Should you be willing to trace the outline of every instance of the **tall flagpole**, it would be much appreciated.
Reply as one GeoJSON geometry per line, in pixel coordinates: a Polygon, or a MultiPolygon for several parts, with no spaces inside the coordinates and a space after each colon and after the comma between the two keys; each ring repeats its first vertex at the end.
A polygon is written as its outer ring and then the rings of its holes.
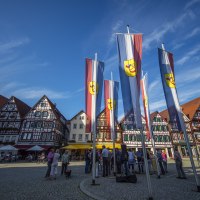
{"type": "MultiPolygon", "coordinates": [[[[184,136],[188,151],[190,159],[191,164],[195,178],[196,183],[197,187],[197,191],[200,192],[200,183],[197,175],[196,168],[194,162],[192,153],[191,148],[189,141],[188,135],[186,129],[185,123],[184,122],[182,113],[178,110],[177,109],[178,117],[180,122],[181,128],[183,132],[184,136]]],[[[162,46],[162,50],[165,51],[165,49],[164,44],[160,45],[162,46]]]]}
{"type": "Polygon", "coordinates": [[[115,153],[116,155],[115,146],[115,138],[116,140],[115,135],[116,135],[115,132],[115,128],[114,113],[114,108],[115,110],[114,103],[114,88],[113,75],[111,71],[111,88],[110,92],[112,101],[111,118],[111,133],[113,141],[113,156],[114,160],[113,158],[114,164],[114,171],[113,173],[115,177],[116,175],[116,158],[115,153]]]}
{"type": "MultiPolygon", "coordinates": [[[[142,127],[141,126],[140,130],[142,141],[143,154],[144,158],[145,167],[147,182],[149,195],[148,199],[151,200],[153,200],[153,196],[151,183],[150,178],[148,165],[147,158],[146,150],[145,146],[145,142],[143,130],[143,124],[142,127]]],[[[127,25],[127,30],[128,34],[130,33],[129,29],[129,25],[127,25]]],[[[139,90],[138,92],[140,92],[139,90]]]]}
{"type": "MultiPolygon", "coordinates": [[[[92,117],[92,123],[93,139],[93,153],[92,170],[92,185],[95,185],[95,181],[96,167],[96,161],[95,163],[96,159],[96,106],[97,92],[95,88],[95,92],[93,96],[93,103],[94,101],[93,107],[94,105],[92,112],[93,110],[92,117]]],[[[96,78],[97,72],[97,53],[95,53],[95,59],[93,75],[93,81],[97,82],[97,76],[96,78]]]]}
{"type": "MultiPolygon", "coordinates": [[[[150,120],[150,116],[149,112],[150,114],[149,107],[149,103],[147,100],[148,107],[147,114],[149,119],[149,123],[148,125],[150,133],[152,146],[153,148],[153,153],[155,157],[156,162],[157,174],[157,178],[160,178],[160,172],[157,158],[157,154],[155,146],[155,140],[154,140],[152,128],[150,120]]],[[[147,97],[148,99],[148,96],[147,89],[145,85],[144,80],[143,81],[143,87],[146,92],[147,97]]],[[[143,77],[143,70],[142,72],[142,79],[143,77]]],[[[146,83],[147,84],[148,84],[147,80],[146,83]]],[[[148,123],[147,121],[146,123],[148,123]]],[[[145,106],[144,107],[145,109],[145,106]]]]}

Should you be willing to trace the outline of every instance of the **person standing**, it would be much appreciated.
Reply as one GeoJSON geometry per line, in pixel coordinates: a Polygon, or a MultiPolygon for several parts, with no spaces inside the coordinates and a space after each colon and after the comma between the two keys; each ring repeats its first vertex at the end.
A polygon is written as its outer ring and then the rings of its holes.
{"type": "Polygon", "coordinates": [[[129,149],[128,152],[128,166],[130,171],[132,167],[132,173],[134,173],[134,169],[135,159],[135,155],[132,150],[133,149],[129,149]]]}
{"type": "Polygon", "coordinates": [[[136,152],[136,154],[138,165],[139,174],[144,172],[143,167],[143,153],[141,149],[137,149],[139,150],[136,152]]]}
{"type": "Polygon", "coordinates": [[[122,148],[121,161],[125,171],[125,175],[128,176],[130,175],[130,172],[128,168],[128,155],[129,155],[127,151],[126,145],[124,144],[122,144],[121,147],[122,148]]]}
{"type": "Polygon", "coordinates": [[[62,156],[61,160],[62,164],[61,175],[63,175],[63,171],[65,173],[67,169],[69,162],[69,157],[68,152],[66,149],[64,153],[62,156]]]}
{"type": "Polygon", "coordinates": [[[102,152],[103,166],[103,177],[108,176],[108,156],[109,152],[107,148],[106,148],[104,144],[102,147],[103,148],[102,152]]]}
{"type": "Polygon", "coordinates": [[[88,174],[90,171],[90,152],[91,151],[87,150],[85,152],[85,174],[88,174]]]}
{"type": "Polygon", "coordinates": [[[60,157],[59,150],[58,148],[54,154],[53,159],[53,161],[51,165],[51,173],[50,174],[51,178],[52,178],[56,179],[57,171],[58,164],[58,160],[60,157]]]}
{"type": "Polygon", "coordinates": [[[47,167],[48,165],[47,171],[45,177],[46,178],[50,177],[51,167],[53,160],[54,154],[54,150],[55,149],[51,148],[47,156],[47,167]]]}
{"type": "Polygon", "coordinates": [[[116,159],[116,164],[117,170],[117,174],[120,174],[121,172],[121,153],[119,149],[117,147],[116,149],[116,155],[115,153],[116,159]]]}
{"type": "Polygon", "coordinates": [[[157,152],[157,157],[160,168],[162,175],[165,175],[165,171],[163,167],[163,160],[161,151],[160,148],[157,152]]]}
{"type": "Polygon", "coordinates": [[[167,155],[163,149],[162,151],[162,155],[163,163],[163,167],[165,171],[165,173],[168,173],[167,168],[167,155]]]}
{"type": "Polygon", "coordinates": [[[174,152],[174,158],[175,162],[178,175],[177,178],[184,179],[186,179],[186,176],[182,166],[182,159],[180,153],[179,154],[178,149],[179,148],[175,147],[174,152]]]}

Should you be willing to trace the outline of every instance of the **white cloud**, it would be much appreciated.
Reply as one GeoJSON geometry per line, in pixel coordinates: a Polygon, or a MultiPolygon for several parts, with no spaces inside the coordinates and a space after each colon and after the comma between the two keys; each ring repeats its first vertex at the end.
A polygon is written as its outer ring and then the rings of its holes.
{"type": "Polygon", "coordinates": [[[8,43],[1,43],[0,46],[0,53],[4,53],[9,51],[15,48],[28,44],[30,41],[30,39],[26,37],[24,38],[23,38],[7,42],[8,43]]]}
{"type": "Polygon", "coordinates": [[[198,27],[194,29],[193,28],[192,32],[190,32],[187,36],[186,34],[185,39],[188,39],[196,35],[200,32],[200,28],[198,27]]]}
{"type": "Polygon", "coordinates": [[[161,41],[163,37],[166,33],[174,31],[176,29],[183,24],[184,24],[185,20],[185,19],[192,18],[193,18],[193,13],[191,11],[187,11],[178,17],[177,19],[167,23],[164,24],[166,25],[161,26],[156,29],[150,34],[144,38],[143,47],[145,49],[150,49],[152,43],[155,42],[161,42],[161,41]]]}
{"type": "Polygon", "coordinates": [[[186,10],[194,5],[194,4],[199,3],[200,3],[200,0],[191,0],[186,4],[184,9],[186,10]]]}
{"type": "Polygon", "coordinates": [[[176,62],[177,65],[181,65],[185,63],[190,59],[193,57],[191,56],[197,55],[195,54],[199,53],[200,49],[200,45],[197,45],[197,46],[192,49],[192,50],[188,52],[180,59],[176,62]]]}
{"type": "Polygon", "coordinates": [[[156,79],[156,80],[149,84],[148,91],[149,94],[153,92],[156,87],[157,89],[157,87],[160,82],[160,80],[156,79]]]}
{"type": "Polygon", "coordinates": [[[123,25],[123,21],[121,20],[120,20],[118,21],[114,24],[112,28],[112,32],[109,40],[109,44],[112,45],[113,45],[113,44],[115,41],[115,36],[116,38],[115,33],[119,31],[119,30],[122,26],[123,25]]]}
{"type": "Polygon", "coordinates": [[[196,96],[200,97],[199,96],[200,92],[200,88],[189,87],[191,88],[187,89],[183,88],[181,92],[180,90],[178,97],[179,96],[180,103],[186,102],[186,101],[190,100],[190,99],[195,97],[196,96]]]}
{"type": "Polygon", "coordinates": [[[161,99],[163,100],[153,101],[155,102],[150,102],[150,105],[149,105],[151,112],[157,111],[163,109],[164,108],[165,110],[166,106],[166,102],[165,99],[161,99]]]}

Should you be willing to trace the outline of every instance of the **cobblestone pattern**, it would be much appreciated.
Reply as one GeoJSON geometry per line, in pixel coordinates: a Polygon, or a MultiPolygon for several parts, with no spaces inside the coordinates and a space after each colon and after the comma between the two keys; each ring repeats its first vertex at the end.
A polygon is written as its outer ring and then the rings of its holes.
{"type": "MultiPolygon", "coordinates": [[[[58,176],[57,180],[46,180],[44,177],[47,168],[46,165],[40,164],[40,165],[33,163],[28,163],[14,164],[0,164],[0,200],[42,200],[46,199],[55,200],[92,200],[79,189],[79,185],[81,181],[89,177],[84,175],[84,166],[70,166],[70,169],[72,169],[72,178],[67,179],[63,176],[58,176]]],[[[59,170],[60,173],[60,167],[59,170]]]]}
{"type": "MultiPolygon", "coordinates": [[[[148,190],[147,185],[146,178],[145,174],[137,174],[138,181],[136,184],[132,183],[117,183],[114,177],[105,177],[107,178],[101,177],[96,179],[96,183],[101,185],[91,187],[91,179],[84,180],[84,181],[81,185],[81,189],[89,194],[91,193],[94,198],[101,200],[144,200],[148,199],[148,190]]],[[[156,200],[200,200],[200,193],[191,190],[196,190],[196,185],[195,180],[190,168],[184,168],[187,173],[187,179],[176,179],[176,173],[174,164],[170,164],[169,169],[170,172],[166,175],[161,177],[161,179],[157,179],[156,175],[151,175],[151,181],[153,193],[153,199],[156,200]]]]}

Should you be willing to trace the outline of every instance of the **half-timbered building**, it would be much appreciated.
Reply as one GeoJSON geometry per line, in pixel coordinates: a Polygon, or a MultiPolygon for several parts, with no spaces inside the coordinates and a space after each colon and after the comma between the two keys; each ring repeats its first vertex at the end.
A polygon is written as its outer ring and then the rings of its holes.
{"type": "MultiPolygon", "coordinates": [[[[156,112],[151,114],[151,119],[153,135],[154,135],[155,145],[156,149],[162,149],[167,151],[168,156],[172,156],[173,155],[172,144],[167,125],[168,125],[166,121],[158,114],[160,113],[156,112]]],[[[133,113],[130,113],[130,114],[122,119],[120,123],[122,131],[123,141],[127,146],[128,148],[132,148],[137,152],[138,148],[142,148],[142,144],[141,131],[137,129],[136,128],[134,123],[134,117],[133,113]]],[[[147,136],[146,135],[146,123],[144,118],[142,116],[143,131],[145,138],[145,144],[146,148],[153,150],[151,140],[148,140],[147,136]]]]}
{"type": "Polygon", "coordinates": [[[65,118],[60,112],[57,108],[56,105],[51,102],[45,94],[32,108],[27,114],[23,122],[17,147],[20,149],[26,149],[35,145],[39,145],[44,148],[47,149],[51,147],[59,147],[63,145],[65,145],[67,138],[68,132],[68,130],[66,126],[66,120],[65,118]]]}
{"type": "MultiPolygon", "coordinates": [[[[112,138],[110,128],[108,125],[105,112],[105,109],[98,115],[97,120],[97,135],[96,140],[97,144],[108,144],[112,142],[112,138]]],[[[121,131],[119,124],[116,123],[115,126],[115,141],[116,143],[120,143],[122,142],[121,131]]]]}
{"type": "Polygon", "coordinates": [[[7,101],[0,109],[0,143],[5,144],[9,144],[13,145],[17,143],[19,136],[22,123],[24,119],[24,116],[28,113],[31,108],[25,103],[13,96],[11,98],[7,100],[7,101]]]}
{"type": "MultiPolygon", "coordinates": [[[[181,106],[183,115],[184,123],[185,121],[186,130],[189,140],[191,148],[192,148],[193,155],[196,155],[196,151],[197,149],[199,153],[200,147],[200,116],[199,112],[200,108],[200,98],[197,98],[182,105],[181,106]]],[[[177,125],[169,122],[170,121],[169,117],[168,110],[161,111],[161,115],[168,121],[170,126],[169,126],[172,139],[173,143],[173,145],[178,147],[179,152],[184,156],[188,156],[188,151],[183,132],[178,130],[177,125]]]]}

